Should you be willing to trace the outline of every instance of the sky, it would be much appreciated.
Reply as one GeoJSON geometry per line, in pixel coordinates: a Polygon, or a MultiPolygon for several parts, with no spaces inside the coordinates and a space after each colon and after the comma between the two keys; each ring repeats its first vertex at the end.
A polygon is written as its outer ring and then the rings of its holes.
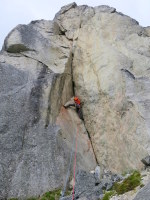
{"type": "MultiPolygon", "coordinates": [[[[0,50],[2,46],[5,38],[10,31],[19,24],[27,24],[31,22],[29,21],[41,19],[52,20],[57,12],[59,11],[61,7],[68,4],[73,2],[73,0],[0,0],[0,50]]],[[[108,5],[114,7],[119,11],[135,19],[143,26],[150,26],[150,1],[148,0],[76,0],[77,5],[90,5],[88,6],[108,5]]]]}

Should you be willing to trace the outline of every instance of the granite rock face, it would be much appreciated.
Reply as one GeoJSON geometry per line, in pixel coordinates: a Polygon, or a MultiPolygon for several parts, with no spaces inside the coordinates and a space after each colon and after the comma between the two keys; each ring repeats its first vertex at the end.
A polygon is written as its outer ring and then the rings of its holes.
{"type": "Polygon", "coordinates": [[[71,66],[72,60],[71,43],[66,37],[55,32],[55,23],[48,21],[41,20],[41,21],[32,22],[28,25],[18,25],[7,37],[4,44],[3,49],[0,54],[0,108],[1,112],[0,119],[0,199],[13,198],[18,197],[22,199],[39,195],[49,190],[62,187],[66,178],[69,162],[71,149],[74,149],[73,142],[77,129],[79,129],[79,137],[77,157],[78,165],[78,169],[83,169],[92,170],[96,165],[95,157],[91,145],[89,138],[83,123],[78,117],[74,110],[66,110],[62,107],[73,95],[72,79],[71,66]]]}
{"type": "Polygon", "coordinates": [[[150,153],[150,40],[150,29],[139,26],[138,22],[108,6],[89,7],[85,6],[77,6],[75,2],[62,8],[56,15],[53,21],[40,20],[34,21],[27,25],[19,25],[10,32],[6,38],[0,56],[0,177],[0,199],[15,198],[17,197],[21,199],[40,195],[49,190],[62,187],[65,181],[71,151],[74,138],[78,131],[77,169],[91,170],[95,168],[97,163],[103,168],[108,168],[114,172],[118,172],[141,167],[141,159],[150,153]],[[80,120],[73,109],[66,109],[62,107],[73,95],[77,95],[84,102],[83,107],[84,122],[80,120]]]}
{"type": "Polygon", "coordinates": [[[84,102],[83,111],[86,128],[90,134],[96,156],[99,163],[102,167],[118,172],[134,168],[140,169],[142,166],[141,159],[146,156],[149,151],[150,135],[150,109],[150,97],[149,93],[150,89],[150,75],[149,71],[150,65],[150,54],[149,47],[150,43],[149,32],[149,28],[144,28],[139,25],[138,22],[131,18],[115,11],[115,9],[105,6],[101,6],[94,8],[83,6],[78,7],[74,5],[71,9],[56,16],[55,21],[59,24],[63,24],[65,36],[73,40],[73,79],[75,88],[75,92],[80,98],[84,102]],[[85,21],[85,11],[88,17],[85,21]],[[76,19],[71,23],[71,18],[76,19]]]}

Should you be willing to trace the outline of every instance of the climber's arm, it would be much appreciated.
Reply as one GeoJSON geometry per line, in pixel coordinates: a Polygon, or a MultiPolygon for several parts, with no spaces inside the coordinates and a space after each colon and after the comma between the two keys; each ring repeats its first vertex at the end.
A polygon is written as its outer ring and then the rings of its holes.
{"type": "Polygon", "coordinates": [[[65,108],[67,108],[71,106],[74,106],[75,108],[75,104],[67,104],[69,105],[64,105],[65,108]]]}

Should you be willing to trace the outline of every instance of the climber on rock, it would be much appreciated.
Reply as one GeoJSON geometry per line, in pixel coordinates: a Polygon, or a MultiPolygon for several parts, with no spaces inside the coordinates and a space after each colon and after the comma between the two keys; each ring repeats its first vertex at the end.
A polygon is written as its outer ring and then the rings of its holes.
{"type": "Polygon", "coordinates": [[[75,107],[78,114],[79,118],[83,120],[82,107],[82,105],[80,100],[76,95],[73,99],[73,101],[70,101],[65,104],[64,107],[67,108],[71,106],[75,107]]]}

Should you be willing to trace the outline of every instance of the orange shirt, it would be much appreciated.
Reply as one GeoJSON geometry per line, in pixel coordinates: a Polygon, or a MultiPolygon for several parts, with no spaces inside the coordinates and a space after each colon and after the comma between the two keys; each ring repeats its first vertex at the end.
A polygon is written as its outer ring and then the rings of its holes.
{"type": "Polygon", "coordinates": [[[79,99],[75,100],[75,103],[80,105],[81,103],[79,99]]]}

